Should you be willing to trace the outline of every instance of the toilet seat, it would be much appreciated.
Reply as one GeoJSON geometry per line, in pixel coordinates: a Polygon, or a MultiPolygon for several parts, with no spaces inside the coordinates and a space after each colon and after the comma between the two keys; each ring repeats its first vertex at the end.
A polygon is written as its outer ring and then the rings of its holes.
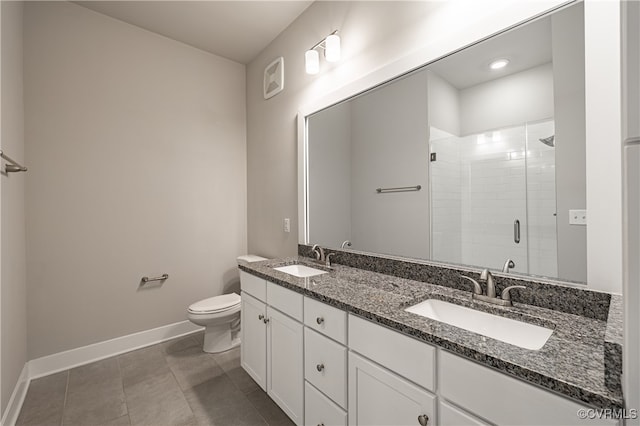
{"type": "Polygon", "coordinates": [[[235,293],[231,293],[204,299],[189,306],[188,312],[194,314],[204,314],[221,313],[227,311],[237,310],[241,303],[241,296],[235,293]]]}

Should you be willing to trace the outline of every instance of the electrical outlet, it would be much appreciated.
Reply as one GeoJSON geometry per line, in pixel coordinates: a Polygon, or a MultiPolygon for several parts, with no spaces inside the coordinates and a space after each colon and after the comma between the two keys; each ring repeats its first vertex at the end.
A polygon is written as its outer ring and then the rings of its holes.
{"type": "Polygon", "coordinates": [[[569,210],[569,224],[572,225],[587,225],[587,211],[585,210],[569,210]]]}
{"type": "Polygon", "coordinates": [[[290,231],[290,218],[284,218],[283,225],[283,229],[285,233],[289,233],[290,231]]]}

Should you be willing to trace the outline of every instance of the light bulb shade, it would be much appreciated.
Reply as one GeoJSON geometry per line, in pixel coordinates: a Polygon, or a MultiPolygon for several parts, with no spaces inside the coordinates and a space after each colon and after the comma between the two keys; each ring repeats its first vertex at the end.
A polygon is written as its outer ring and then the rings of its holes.
{"type": "Polygon", "coordinates": [[[335,34],[327,36],[325,43],[325,57],[328,62],[336,62],[340,60],[341,53],[340,44],[340,37],[335,34]]]}
{"type": "Polygon", "coordinates": [[[305,52],[305,69],[307,74],[317,74],[319,71],[319,53],[315,50],[309,50],[305,52]]]}

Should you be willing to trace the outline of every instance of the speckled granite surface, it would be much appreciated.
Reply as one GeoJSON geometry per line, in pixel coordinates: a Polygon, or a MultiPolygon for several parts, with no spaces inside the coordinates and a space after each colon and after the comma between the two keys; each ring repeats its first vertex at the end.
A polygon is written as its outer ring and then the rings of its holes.
{"type": "MultiPolygon", "coordinates": [[[[597,319],[606,320],[608,316],[611,295],[607,293],[587,290],[574,286],[567,285],[563,282],[549,279],[536,279],[532,277],[525,279],[496,271],[492,271],[496,284],[496,290],[498,294],[506,287],[516,285],[525,285],[529,290],[514,290],[511,294],[513,301],[597,319]]],[[[462,273],[477,280],[479,276],[478,268],[451,265],[385,255],[375,255],[352,251],[330,250],[326,248],[325,253],[334,253],[332,259],[335,263],[356,268],[423,282],[429,282],[461,290],[471,291],[470,282],[459,277],[462,273]]],[[[311,246],[298,245],[298,255],[313,259],[311,246]]]]}
{"type": "Polygon", "coordinates": [[[621,387],[621,379],[623,356],[623,342],[624,338],[623,333],[624,320],[623,319],[623,299],[621,295],[612,295],[610,308],[605,335],[605,342],[604,346],[605,354],[605,383],[608,388],[615,390],[621,387]]]}
{"type": "Polygon", "coordinates": [[[371,320],[499,370],[513,376],[600,408],[622,408],[623,402],[620,386],[611,388],[605,385],[605,336],[607,332],[607,322],[588,315],[577,315],[516,302],[511,309],[472,300],[466,285],[463,290],[336,264],[329,273],[308,278],[298,278],[272,268],[300,262],[322,270],[308,258],[299,257],[250,263],[239,262],[240,269],[315,299],[371,320]],[[521,348],[404,311],[405,308],[429,298],[442,299],[500,315],[553,328],[554,332],[542,349],[535,351],[521,348]]]}

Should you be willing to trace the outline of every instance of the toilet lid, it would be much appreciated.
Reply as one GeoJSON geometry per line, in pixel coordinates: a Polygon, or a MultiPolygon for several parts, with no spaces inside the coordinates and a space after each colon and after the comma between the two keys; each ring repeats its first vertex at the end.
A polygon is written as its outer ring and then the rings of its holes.
{"type": "Polygon", "coordinates": [[[255,262],[267,260],[266,258],[260,256],[254,255],[248,254],[250,255],[244,255],[236,257],[238,261],[245,261],[250,263],[255,262]]]}
{"type": "Polygon", "coordinates": [[[241,297],[235,293],[231,293],[204,299],[189,306],[189,311],[196,313],[209,313],[227,310],[241,304],[241,297]]]}

